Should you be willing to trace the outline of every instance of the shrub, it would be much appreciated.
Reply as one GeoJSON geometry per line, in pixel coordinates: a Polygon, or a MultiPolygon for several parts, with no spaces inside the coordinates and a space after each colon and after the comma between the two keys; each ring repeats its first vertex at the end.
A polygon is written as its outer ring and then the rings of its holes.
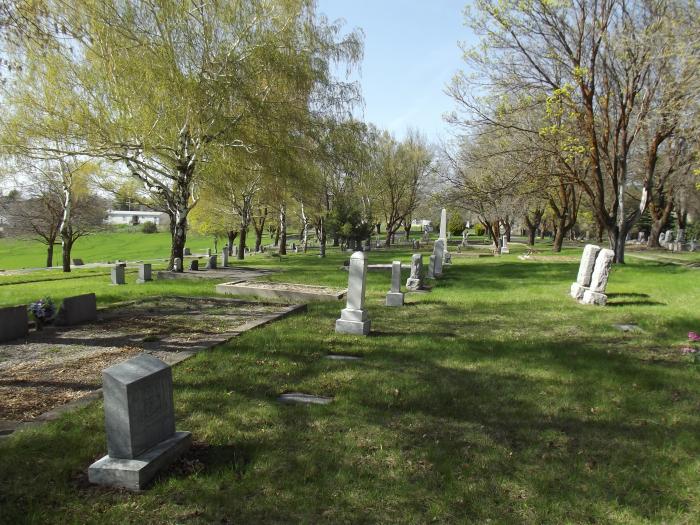
{"type": "Polygon", "coordinates": [[[143,233],[148,234],[157,233],[157,228],[156,224],[150,221],[148,221],[143,224],[142,231],[143,233]]]}
{"type": "Polygon", "coordinates": [[[448,223],[448,229],[451,234],[455,236],[461,235],[465,228],[465,222],[459,213],[454,212],[450,217],[448,223]]]}
{"type": "Polygon", "coordinates": [[[486,230],[484,226],[480,223],[477,223],[474,227],[474,231],[476,236],[482,236],[485,234],[486,230]]]}

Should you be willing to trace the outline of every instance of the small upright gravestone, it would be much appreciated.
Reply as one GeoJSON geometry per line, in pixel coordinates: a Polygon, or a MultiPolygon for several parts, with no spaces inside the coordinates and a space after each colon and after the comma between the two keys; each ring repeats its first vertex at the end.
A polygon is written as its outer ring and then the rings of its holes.
{"type": "Polygon", "coordinates": [[[198,271],[199,269],[199,261],[198,259],[194,259],[190,261],[190,271],[198,271]]]}
{"type": "Polygon", "coordinates": [[[182,260],[181,258],[174,258],[173,263],[173,271],[177,272],[181,272],[183,271],[182,260]]]}
{"type": "Polygon", "coordinates": [[[507,236],[503,234],[502,238],[500,254],[506,254],[510,253],[509,250],[507,236]]]}
{"type": "Polygon", "coordinates": [[[96,295],[92,293],[64,298],[56,317],[56,324],[66,326],[76,325],[81,323],[93,321],[97,319],[97,314],[96,295]]]}
{"type": "Polygon", "coordinates": [[[386,297],[386,306],[404,306],[404,294],[401,290],[401,261],[392,261],[391,288],[386,297]]]}
{"type": "Polygon", "coordinates": [[[145,263],[138,266],[138,274],[137,283],[141,284],[152,280],[152,267],[150,263],[145,263]]]}
{"type": "Polygon", "coordinates": [[[111,274],[111,283],[114,285],[122,285],[126,284],[125,281],[125,263],[117,263],[112,267],[111,274]]]}
{"type": "Polygon", "coordinates": [[[581,300],[583,304],[605,305],[608,301],[605,292],[610,271],[615,254],[611,249],[602,249],[596,258],[595,265],[591,279],[590,287],[586,289],[581,300]]]}
{"type": "Polygon", "coordinates": [[[208,261],[205,267],[205,269],[216,269],[217,267],[217,259],[216,255],[211,255],[208,257],[208,261]]]}
{"type": "Polygon", "coordinates": [[[103,370],[103,392],[108,454],[90,466],[88,472],[90,483],[121,487],[133,490],[142,490],[158,472],[169,464],[188,448],[191,442],[191,434],[187,432],[175,432],[175,425],[171,367],[149,354],[141,354],[129,360],[103,370]]]}
{"type": "Polygon", "coordinates": [[[75,266],[80,266],[84,265],[84,263],[82,259],[78,258],[72,260],[72,264],[75,266]]]}
{"type": "Polygon", "coordinates": [[[599,246],[588,244],[584,248],[580,263],[579,270],[576,282],[572,283],[570,292],[572,297],[579,300],[582,299],[585,291],[590,284],[596,258],[600,250],[599,246]]]}
{"type": "Polygon", "coordinates": [[[423,278],[422,274],[423,264],[423,257],[421,253],[417,253],[412,255],[410,275],[406,283],[406,287],[408,290],[415,291],[421,289],[423,285],[423,278]]]}
{"type": "Polygon", "coordinates": [[[222,268],[225,268],[229,266],[228,260],[229,256],[229,252],[227,244],[222,251],[222,268]]]}
{"type": "Polygon", "coordinates": [[[365,253],[359,251],[352,254],[350,259],[348,285],[346,308],[342,310],[340,319],[336,320],[335,329],[337,333],[343,333],[357,335],[369,335],[371,321],[368,319],[367,312],[364,307],[365,303],[366,278],[367,270],[367,261],[365,253]]]}
{"type": "Polygon", "coordinates": [[[0,308],[0,342],[11,341],[28,335],[28,314],[26,306],[13,306],[9,307],[0,308]]]}
{"type": "Polygon", "coordinates": [[[439,239],[435,241],[433,254],[435,255],[434,274],[435,278],[438,278],[442,276],[442,268],[444,259],[445,245],[445,239],[439,239]]]}
{"type": "Polygon", "coordinates": [[[184,249],[183,255],[186,256],[190,256],[192,255],[191,250],[190,248],[186,247],[184,249]]]}

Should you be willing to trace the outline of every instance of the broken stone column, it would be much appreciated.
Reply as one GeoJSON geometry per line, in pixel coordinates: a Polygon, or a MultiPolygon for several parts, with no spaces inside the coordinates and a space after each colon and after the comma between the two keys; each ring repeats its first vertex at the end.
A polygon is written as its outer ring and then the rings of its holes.
{"type": "Polygon", "coordinates": [[[350,257],[347,298],[346,308],[341,311],[341,317],[337,319],[335,327],[336,333],[343,333],[355,335],[369,335],[371,321],[368,319],[367,312],[364,307],[365,303],[366,280],[367,268],[367,259],[364,252],[359,251],[354,253],[350,257]]]}
{"type": "Polygon", "coordinates": [[[417,253],[412,255],[410,275],[406,283],[406,289],[413,291],[421,289],[423,285],[423,257],[421,253],[417,253]]]}
{"type": "Polygon", "coordinates": [[[578,300],[582,299],[586,289],[590,284],[595,264],[596,257],[601,249],[598,245],[587,244],[584,248],[580,263],[579,270],[576,282],[572,283],[571,288],[571,296],[578,300]]]}
{"type": "Polygon", "coordinates": [[[386,297],[386,306],[404,306],[404,294],[401,290],[401,261],[392,261],[391,288],[386,297]]]}
{"type": "Polygon", "coordinates": [[[609,275],[615,255],[614,251],[607,249],[602,249],[597,256],[589,288],[585,290],[581,303],[586,304],[605,305],[607,301],[607,297],[605,292],[609,275]]]}

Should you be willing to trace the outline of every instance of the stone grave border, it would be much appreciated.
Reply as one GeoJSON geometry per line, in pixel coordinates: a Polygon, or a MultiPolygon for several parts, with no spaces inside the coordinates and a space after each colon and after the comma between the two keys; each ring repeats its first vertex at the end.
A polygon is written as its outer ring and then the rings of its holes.
{"type": "Polygon", "coordinates": [[[338,301],[345,297],[348,289],[338,290],[333,292],[331,288],[319,286],[291,283],[263,282],[257,283],[253,281],[249,281],[241,280],[218,284],[215,289],[217,293],[222,294],[236,296],[255,297],[259,299],[273,299],[282,300],[294,303],[295,302],[312,301],[316,302],[321,301],[338,301]],[[290,290],[271,288],[269,286],[279,285],[283,286],[288,285],[300,288],[304,288],[304,290],[290,290]]]}
{"type": "MultiPolygon", "coordinates": [[[[65,414],[80,409],[101,398],[103,393],[102,388],[89,392],[79,398],[41,414],[31,421],[19,422],[14,428],[8,425],[0,428],[0,440],[8,437],[18,430],[38,427],[48,422],[55,421],[65,414]]],[[[216,342],[205,348],[200,350],[178,352],[164,362],[172,367],[188,359],[201,352],[209,350],[214,347],[223,344],[244,333],[299,312],[307,311],[307,304],[294,304],[286,307],[279,312],[272,314],[267,314],[257,319],[246,322],[237,329],[232,337],[216,342]]],[[[109,308],[116,308],[139,302],[135,300],[112,304],[109,308]]],[[[233,299],[228,299],[233,302],[245,304],[251,302],[233,299]]],[[[198,299],[209,299],[213,297],[205,296],[198,299]]],[[[187,299],[194,299],[198,297],[187,297],[187,299]]]]}

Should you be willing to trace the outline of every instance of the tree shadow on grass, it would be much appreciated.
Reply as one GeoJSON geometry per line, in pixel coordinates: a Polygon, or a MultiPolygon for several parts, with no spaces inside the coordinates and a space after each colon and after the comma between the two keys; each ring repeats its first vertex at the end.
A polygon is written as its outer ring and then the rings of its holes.
{"type": "Polygon", "coordinates": [[[647,300],[640,301],[617,301],[607,302],[606,306],[614,307],[631,306],[665,306],[668,304],[662,302],[647,300]]]}

